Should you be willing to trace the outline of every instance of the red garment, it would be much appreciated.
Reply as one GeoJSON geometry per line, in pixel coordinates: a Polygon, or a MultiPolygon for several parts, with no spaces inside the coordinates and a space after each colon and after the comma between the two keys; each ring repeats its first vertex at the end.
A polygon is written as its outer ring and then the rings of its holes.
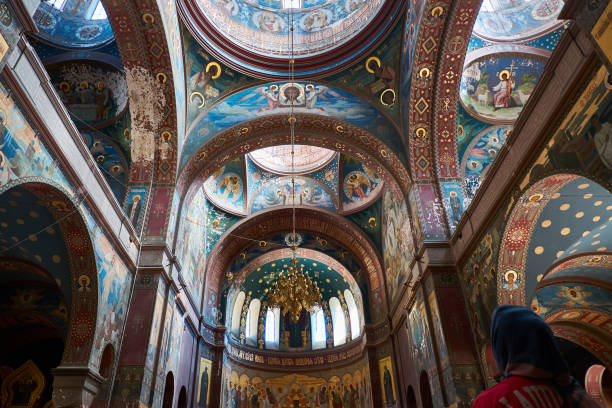
{"type": "Polygon", "coordinates": [[[563,407],[563,402],[561,397],[557,391],[546,381],[540,381],[518,376],[512,376],[493,387],[481,393],[476,399],[472,408],[489,408],[493,407],[508,408],[559,408],[563,407]]]}

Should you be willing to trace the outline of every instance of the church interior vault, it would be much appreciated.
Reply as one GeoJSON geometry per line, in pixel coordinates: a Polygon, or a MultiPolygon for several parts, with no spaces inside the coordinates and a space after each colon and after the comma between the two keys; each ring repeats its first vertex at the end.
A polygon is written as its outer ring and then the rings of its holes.
{"type": "Polygon", "coordinates": [[[612,135],[612,2],[603,0],[23,0],[0,0],[0,338],[0,407],[91,407],[210,408],[471,407],[477,395],[500,380],[490,332],[493,310],[503,304],[527,306],[549,325],[572,375],[602,407],[612,406],[612,135]]]}

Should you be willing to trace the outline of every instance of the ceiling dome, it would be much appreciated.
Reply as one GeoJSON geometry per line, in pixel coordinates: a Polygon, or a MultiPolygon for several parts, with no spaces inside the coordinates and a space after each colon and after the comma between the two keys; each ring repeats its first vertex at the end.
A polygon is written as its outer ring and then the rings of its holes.
{"type": "Polygon", "coordinates": [[[530,39],[562,25],[564,21],[556,20],[564,4],[563,0],[484,0],[473,29],[474,34],[485,39],[497,41],[513,41],[530,39]]]}
{"type": "Polygon", "coordinates": [[[300,174],[310,172],[318,169],[324,166],[331,161],[335,154],[334,151],[314,146],[300,145],[295,146],[295,150],[292,172],[291,151],[291,145],[280,145],[261,149],[251,152],[250,156],[253,161],[261,167],[266,170],[282,174],[289,174],[293,173],[300,174]]]}
{"type": "Polygon", "coordinates": [[[292,56],[296,61],[296,76],[321,73],[321,63],[325,62],[328,70],[335,70],[362,54],[391,29],[394,21],[398,18],[402,0],[180,0],[179,4],[188,24],[196,36],[229,64],[248,73],[270,77],[287,76],[287,61],[292,56]],[[293,26],[293,45],[289,35],[293,26]]]}

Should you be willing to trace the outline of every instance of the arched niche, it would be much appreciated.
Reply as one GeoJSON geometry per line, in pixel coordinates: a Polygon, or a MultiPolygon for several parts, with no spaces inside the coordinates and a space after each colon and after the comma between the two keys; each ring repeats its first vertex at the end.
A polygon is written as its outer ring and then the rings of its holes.
{"type": "MultiPolygon", "coordinates": [[[[258,241],[267,236],[277,233],[286,233],[292,231],[292,212],[290,208],[264,210],[256,215],[235,224],[229,229],[213,248],[206,265],[206,280],[207,284],[204,290],[204,304],[213,306],[204,310],[205,322],[210,325],[215,325],[220,320],[219,307],[222,287],[227,278],[226,274],[232,261],[254,241],[258,241]]],[[[364,236],[353,223],[335,214],[309,207],[297,207],[296,212],[296,231],[302,231],[316,234],[324,238],[344,243],[348,251],[355,258],[366,277],[369,305],[363,305],[370,308],[372,322],[378,322],[385,315],[387,308],[383,274],[381,262],[376,250],[370,240],[364,236]]],[[[232,304],[230,299],[227,308],[232,304]]]]}

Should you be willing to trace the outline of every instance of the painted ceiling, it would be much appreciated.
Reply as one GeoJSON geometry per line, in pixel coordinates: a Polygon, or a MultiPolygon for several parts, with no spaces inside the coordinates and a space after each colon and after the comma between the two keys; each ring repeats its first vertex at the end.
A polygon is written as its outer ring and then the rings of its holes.
{"type": "Polygon", "coordinates": [[[43,40],[59,47],[71,49],[83,49],[100,47],[112,41],[114,37],[112,29],[100,0],[56,0],[51,2],[41,2],[34,16],[34,20],[39,30],[38,37],[43,40]]]}
{"type": "Polygon", "coordinates": [[[60,287],[66,302],[70,304],[72,291],[71,284],[70,266],[67,249],[56,221],[49,209],[31,192],[21,187],[14,187],[0,196],[0,258],[8,257],[30,261],[42,268],[54,279],[56,284],[60,287]],[[41,232],[41,226],[47,227],[41,232]]]}
{"type": "Polygon", "coordinates": [[[605,251],[609,249],[606,244],[612,242],[610,230],[612,226],[608,227],[609,220],[612,215],[612,194],[596,183],[583,177],[578,177],[568,183],[551,196],[550,200],[540,214],[529,244],[525,267],[526,275],[525,288],[527,296],[531,296],[538,282],[538,276],[543,275],[552,263],[563,257],[586,251],[605,251]]]}
{"type": "Polygon", "coordinates": [[[467,49],[459,90],[459,104],[457,112],[457,151],[460,167],[462,208],[466,208],[477,193],[489,167],[493,162],[511,131],[514,123],[525,105],[543,73],[547,61],[567,26],[566,22],[556,19],[563,6],[563,0],[483,0],[467,49]]]}
{"type": "Polygon", "coordinates": [[[236,215],[254,214],[265,209],[278,206],[297,205],[315,206],[334,212],[349,214],[363,210],[372,204],[382,193],[384,184],[380,176],[362,163],[348,156],[329,150],[305,146],[298,146],[295,160],[302,164],[299,174],[290,176],[290,146],[278,146],[273,148],[258,150],[250,154],[236,158],[220,168],[203,184],[206,198],[213,204],[223,210],[236,215]],[[260,162],[266,163],[265,169],[259,166],[260,162]],[[270,169],[277,165],[275,170],[270,169]]]}

